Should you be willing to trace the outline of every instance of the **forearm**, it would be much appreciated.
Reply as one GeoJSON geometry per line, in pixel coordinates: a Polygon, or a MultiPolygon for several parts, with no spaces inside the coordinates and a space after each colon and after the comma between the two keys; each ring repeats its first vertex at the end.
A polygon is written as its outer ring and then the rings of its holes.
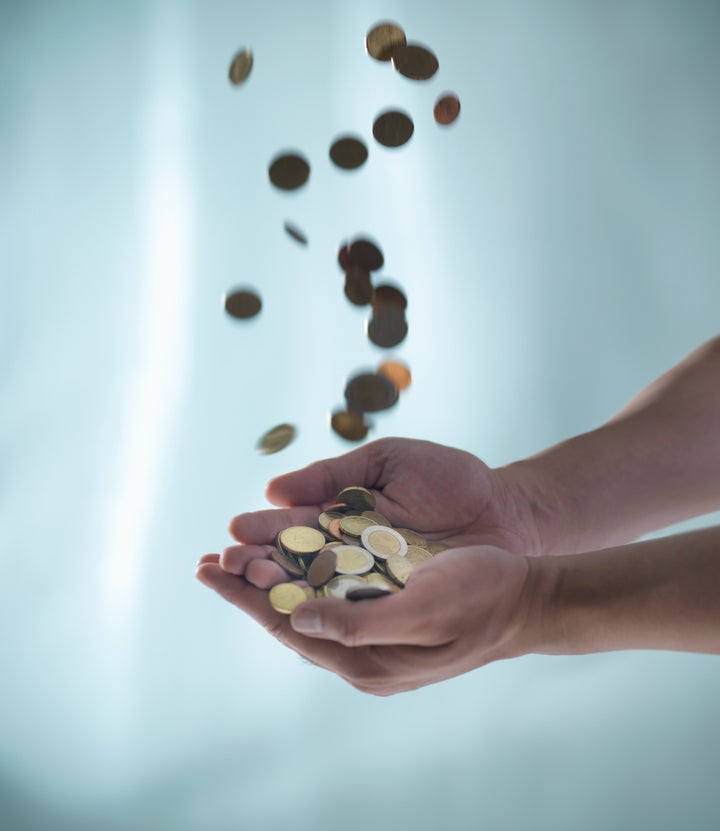
{"type": "Polygon", "coordinates": [[[522,481],[533,507],[547,554],[563,554],[597,549],[630,541],[649,531],[720,508],[720,337],[701,346],[683,361],[644,390],[604,426],[564,442],[502,470],[511,480],[522,481]]]}
{"type": "Polygon", "coordinates": [[[521,635],[520,653],[573,654],[629,649],[660,649],[720,654],[720,526],[609,549],[562,557],[535,558],[531,560],[527,592],[529,613],[521,635]]]}

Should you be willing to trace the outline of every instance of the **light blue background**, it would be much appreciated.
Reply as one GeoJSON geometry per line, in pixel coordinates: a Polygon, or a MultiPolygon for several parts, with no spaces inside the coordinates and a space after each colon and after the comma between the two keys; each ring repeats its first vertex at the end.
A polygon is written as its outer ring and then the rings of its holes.
{"type": "MultiPolygon", "coordinates": [[[[237,512],[264,507],[264,484],[273,475],[348,449],[326,423],[349,373],[382,357],[364,336],[364,312],[346,303],[334,255],[339,241],[362,230],[377,236],[386,254],[385,270],[408,292],[410,333],[396,354],[412,366],[415,383],[392,412],[378,416],[372,436],[407,435],[464,447],[498,466],[607,420],[638,390],[720,329],[720,6],[716,2],[604,1],[367,2],[38,2],[5,0],[0,6],[0,703],[0,828],[4,831],[379,829],[717,829],[719,818],[720,663],[707,656],[632,652],[571,658],[526,657],[390,700],[369,697],[302,661],[192,578],[196,557],[228,545],[227,522],[237,512]],[[363,36],[372,23],[389,17],[438,52],[441,72],[430,83],[414,84],[364,55],[363,36]],[[274,191],[266,181],[268,160],[286,146],[300,148],[314,165],[309,185],[295,195],[274,191]],[[371,139],[372,118],[391,104],[410,111],[417,129],[408,147],[389,152],[371,139]],[[371,156],[361,172],[341,173],[326,159],[330,141],[345,130],[366,136],[371,156]],[[221,312],[222,294],[240,283],[257,287],[265,301],[262,316],[242,326],[221,312]],[[280,455],[259,458],[254,443],[267,428],[285,420],[299,425],[299,440],[280,455]],[[458,124],[445,131],[433,123],[432,104],[446,88],[458,92],[464,106],[458,124]],[[239,47],[252,47],[256,66],[243,89],[231,88],[225,73],[239,47]],[[289,218],[310,236],[309,249],[297,247],[281,230],[289,218]]],[[[715,515],[683,527],[720,521],[715,515]]]]}

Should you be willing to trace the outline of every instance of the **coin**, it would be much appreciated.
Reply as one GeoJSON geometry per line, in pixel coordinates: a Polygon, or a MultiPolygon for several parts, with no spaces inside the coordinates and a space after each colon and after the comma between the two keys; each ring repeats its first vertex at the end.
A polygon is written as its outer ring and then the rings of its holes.
{"type": "Polygon", "coordinates": [[[332,537],[337,540],[342,540],[342,533],[340,529],[340,524],[341,518],[337,518],[330,521],[326,530],[328,534],[332,537]]]}
{"type": "Polygon", "coordinates": [[[313,560],[307,572],[307,580],[311,587],[317,588],[323,585],[334,576],[338,560],[338,556],[334,548],[323,548],[313,560]]]}
{"type": "Polygon", "coordinates": [[[407,41],[404,31],[398,24],[390,22],[383,22],[377,24],[368,31],[366,38],[366,49],[368,54],[376,60],[385,62],[390,61],[394,49],[398,46],[405,45],[407,41]]]}
{"type": "Polygon", "coordinates": [[[299,243],[303,245],[308,245],[308,240],[305,234],[298,228],[292,224],[288,220],[284,224],[284,228],[287,233],[290,236],[299,243]]]}
{"type": "Polygon", "coordinates": [[[397,583],[402,586],[406,585],[408,579],[414,568],[411,562],[408,561],[407,558],[396,554],[392,554],[387,558],[386,565],[389,576],[397,583]]]}
{"type": "Polygon", "coordinates": [[[377,286],[373,298],[373,309],[380,307],[391,306],[397,307],[404,310],[408,304],[407,298],[403,291],[393,284],[388,283],[384,283],[377,286]]]}
{"type": "Polygon", "coordinates": [[[358,575],[338,575],[327,582],[323,588],[325,596],[330,597],[345,598],[347,591],[356,586],[365,584],[364,578],[358,575]]]}
{"type": "Polygon", "coordinates": [[[403,391],[410,386],[412,378],[410,370],[406,365],[397,360],[383,362],[377,369],[378,373],[384,375],[390,379],[394,385],[399,391],[403,391]]]}
{"type": "Polygon", "coordinates": [[[353,515],[349,515],[340,520],[340,526],[341,532],[359,539],[364,529],[375,524],[372,520],[362,516],[353,515]]]}
{"type": "Polygon", "coordinates": [[[284,190],[295,190],[307,182],[310,172],[310,167],[306,159],[294,152],[277,156],[271,163],[268,171],[270,180],[274,186],[284,190]]]}
{"type": "Polygon", "coordinates": [[[367,147],[363,141],[353,136],[344,136],[339,138],[331,145],[329,153],[331,159],[335,165],[345,170],[351,170],[359,168],[364,164],[368,157],[368,151],[367,147]]]}
{"type": "Polygon", "coordinates": [[[388,519],[378,512],[373,510],[362,511],[362,516],[373,521],[371,522],[376,525],[381,525],[387,527],[391,527],[391,523],[388,519]]]}
{"type": "Polygon", "coordinates": [[[281,548],[277,548],[272,550],[270,555],[273,560],[279,565],[289,574],[296,577],[304,577],[305,573],[304,569],[286,553],[281,548]]]}
{"type": "Polygon", "coordinates": [[[372,343],[379,347],[387,349],[396,347],[404,340],[408,333],[408,325],[403,310],[395,306],[375,307],[371,318],[367,323],[367,336],[372,343]]]}
{"type": "Polygon", "coordinates": [[[404,145],[409,141],[414,131],[414,125],[410,117],[405,113],[398,110],[390,110],[382,113],[377,117],[373,125],[373,134],[376,140],[385,147],[394,148],[404,145]]]}
{"type": "Polygon", "coordinates": [[[345,396],[349,409],[361,412],[378,412],[392,407],[398,401],[398,392],[390,380],[385,376],[372,373],[360,373],[349,380],[345,389],[345,396]]]}
{"type": "Polygon", "coordinates": [[[458,97],[451,93],[447,93],[439,98],[436,102],[433,113],[436,122],[441,125],[446,126],[453,124],[459,116],[461,106],[458,97]]]}
{"type": "Polygon", "coordinates": [[[321,550],[325,544],[326,540],[321,531],[307,526],[292,526],[280,532],[279,538],[284,548],[290,553],[301,556],[315,554],[321,550]]]}
{"type": "Polygon", "coordinates": [[[335,570],[337,574],[350,575],[360,575],[371,571],[374,565],[374,560],[372,554],[368,551],[361,547],[356,545],[343,545],[335,548],[334,550],[337,556],[337,562],[335,570]]]}
{"type": "Polygon", "coordinates": [[[394,529],[377,525],[366,528],[361,535],[361,540],[364,547],[377,558],[381,560],[386,560],[390,555],[403,556],[406,554],[408,546],[404,538],[394,529]]]}
{"type": "Polygon", "coordinates": [[[280,583],[272,587],[269,592],[269,599],[273,608],[280,613],[289,615],[299,605],[308,599],[304,589],[292,583],[280,583]]]}
{"type": "Polygon", "coordinates": [[[348,253],[351,263],[360,267],[370,272],[381,269],[384,263],[384,256],[380,248],[372,241],[366,238],[357,238],[350,244],[348,253]]]}
{"type": "Polygon", "coordinates": [[[393,51],[391,59],[394,67],[404,76],[413,80],[427,80],[433,77],[439,68],[439,62],[433,52],[421,44],[413,43],[396,47],[393,51]]]}
{"type": "Polygon", "coordinates": [[[339,248],[337,257],[338,263],[342,271],[345,272],[353,265],[350,255],[350,243],[344,242],[339,248]]]}
{"type": "Polygon", "coordinates": [[[359,585],[357,587],[353,587],[346,591],[345,597],[350,600],[357,601],[368,599],[374,599],[390,595],[394,593],[392,589],[386,586],[379,584],[368,584],[363,586],[359,585]]]}
{"type": "Polygon", "coordinates": [[[307,586],[303,588],[307,599],[315,599],[317,596],[316,590],[311,586],[307,586]]]}
{"type": "Polygon", "coordinates": [[[236,86],[241,84],[246,80],[250,73],[253,65],[253,55],[250,49],[243,48],[235,54],[229,68],[229,79],[231,83],[236,86]]]}
{"type": "Polygon", "coordinates": [[[366,510],[374,510],[376,502],[374,494],[366,488],[361,486],[350,486],[341,490],[337,497],[337,502],[348,505],[351,508],[359,512],[366,510]]]}
{"type": "Polygon", "coordinates": [[[223,299],[224,308],[231,317],[238,319],[248,319],[257,315],[260,311],[262,306],[262,302],[258,294],[251,290],[241,289],[238,289],[226,294],[223,299]]]}
{"type": "Polygon", "coordinates": [[[415,566],[432,558],[432,554],[426,549],[413,545],[408,545],[407,552],[405,556],[412,565],[415,566]]]}
{"type": "Polygon", "coordinates": [[[405,528],[395,528],[394,530],[400,535],[401,535],[408,545],[414,545],[423,548],[427,547],[427,541],[425,537],[415,531],[405,528]]]}
{"type": "Polygon", "coordinates": [[[264,455],[273,454],[287,447],[295,438],[297,434],[297,430],[293,425],[284,423],[276,426],[263,435],[258,442],[257,447],[257,452],[264,455]]]}
{"type": "Polygon", "coordinates": [[[327,531],[329,527],[330,522],[334,519],[341,519],[345,515],[337,511],[326,510],[319,515],[318,519],[318,523],[323,530],[327,531]]]}
{"type": "Polygon", "coordinates": [[[449,549],[451,546],[438,542],[427,542],[427,550],[433,555],[435,555],[449,549]]]}
{"type": "Polygon", "coordinates": [[[369,428],[365,421],[362,413],[355,411],[346,411],[335,411],[331,416],[331,426],[334,432],[341,437],[347,440],[356,442],[364,440],[368,433],[369,428]]]}
{"type": "Polygon", "coordinates": [[[366,583],[373,585],[379,585],[387,587],[393,592],[399,591],[397,585],[390,580],[383,574],[376,572],[372,572],[365,576],[366,583]]]}
{"type": "Polygon", "coordinates": [[[373,300],[373,289],[369,272],[357,265],[351,265],[346,272],[345,286],[344,291],[348,300],[355,305],[362,306],[368,305],[373,300]]]}

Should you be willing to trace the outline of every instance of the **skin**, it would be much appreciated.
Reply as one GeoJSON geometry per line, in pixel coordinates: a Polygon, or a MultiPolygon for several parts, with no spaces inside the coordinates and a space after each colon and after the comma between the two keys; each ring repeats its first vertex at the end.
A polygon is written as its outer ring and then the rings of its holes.
{"type": "Polygon", "coordinates": [[[335,672],[363,691],[386,695],[440,681],[496,660],[534,652],[558,654],[628,648],[663,648],[718,652],[717,633],[720,629],[715,587],[720,584],[718,530],[622,546],[643,533],[720,507],[720,338],[704,345],[638,395],[606,425],[506,467],[493,470],[471,454],[427,442],[387,438],[272,480],[266,494],[279,509],[243,514],[234,518],[229,529],[239,544],[200,559],[196,577],[257,620],[277,638],[311,662],[335,672]],[[453,547],[415,569],[405,591],[379,600],[356,603],[327,598],[305,602],[288,618],[271,609],[266,590],[289,578],[269,557],[277,532],[290,525],[315,525],[319,513],[348,485],[363,485],[376,493],[377,507],[395,526],[409,527],[453,547]]]}

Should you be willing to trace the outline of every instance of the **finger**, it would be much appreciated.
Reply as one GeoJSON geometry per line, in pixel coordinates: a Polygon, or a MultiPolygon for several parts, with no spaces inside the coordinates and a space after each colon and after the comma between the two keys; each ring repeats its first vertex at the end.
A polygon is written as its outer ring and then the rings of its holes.
{"type": "Polygon", "coordinates": [[[205,563],[218,563],[221,556],[216,553],[210,553],[202,556],[197,562],[196,566],[198,567],[205,563]]]}
{"type": "Polygon", "coordinates": [[[256,559],[248,563],[245,572],[245,577],[247,581],[255,586],[259,589],[268,590],[274,586],[292,579],[288,575],[280,565],[270,560],[260,560],[256,559]]]}
{"type": "Polygon", "coordinates": [[[219,563],[226,572],[234,574],[238,576],[243,576],[247,566],[252,560],[264,560],[268,558],[272,549],[270,545],[238,545],[226,548],[220,556],[219,563]]]}
{"type": "Polygon", "coordinates": [[[267,485],[266,496],[271,503],[281,506],[320,504],[334,500],[340,490],[351,485],[358,485],[371,488],[377,485],[384,465],[383,459],[387,451],[387,440],[380,440],[366,445],[341,456],[316,462],[302,469],[275,478],[267,485]]]}
{"type": "Polygon", "coordinates": [[[232,536],[239,542],[247,544],[274,544],[277,535],[281,530],[294,525],[308,525],[315,527],[320,508],[306,503],[308,507],[296,508],[281,510],[273,509],[241,514],[233,518],[230,524],[229,530],[232,536]]]}

